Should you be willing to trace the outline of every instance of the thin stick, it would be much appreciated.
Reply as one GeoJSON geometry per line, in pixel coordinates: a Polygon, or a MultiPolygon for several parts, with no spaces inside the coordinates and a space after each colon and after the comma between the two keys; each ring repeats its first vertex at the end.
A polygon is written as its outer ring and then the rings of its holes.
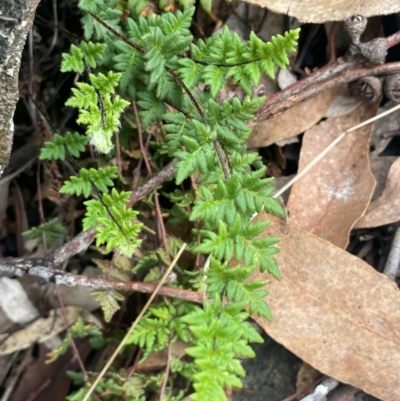
{"type": "Polygon", "coordinates": [[[160,392],[159,399],[159,401],[163,401],[165,391],[168,380],[170,370],[172,355],[172,342],[173,332],[171,332],[169,339],[169,344],[167,354],[167,362],[165,370],[165,374],[164,378],[160,392]]]}
{"type": "Polygon", "coordinates": [[[361,123],[354,126],[343,132],[329,145],[310,163],[300,172],[294,177],[285,185],[273,194],[274,199],[278,197],[289,188],[297,181],[302,177],[314,166],[334,147],[345,137],[347,133],[354,131],[371,123],[382,118],[387,115],[392,113],[395,111],[400,109],[400,103],[392,108],[373,117],[361,123]]]}
{"type": "MultiPolygon", "coordinates": [[[[71,322],[69,322],[65,308],[65,305],[62,298],[60,293],[59,288],[56,284],[54,288],[58,301],[59,305],[60,306],[62,315],[68,334],[71,334],[71,322]]],[[[88,375],[78,349],[76,345],[75,341],[72,335],[71,336],[71,344],[74,355],[81,370],[85,382],[88,381],[88,375]]]]}
{"type": "Polygon", "coordinates": [[[137,102],[133,101],[132,106],[136,120],[136,125],[138,133],[139,144],[143,159],[145,163],[148,176],[151,177],[152,175],[152,170],[149,162],[147,157],[146,150],[144,147],[143,141],[143,137],[140,120],[139,117],[137,108],[136,103],[137,102]]]}
{"type": "Polygon", "coordinates": [[[131,327],[128,331],[111,357],[92,385],[82,401],[88,401],[90,396],[113,362],[125,344],[127,340],[132,333],[143,316],[146,312],[149,307],[156,296],[159,290],[164,283],[178,260],[183,252],[187,245],[184,242],[179,251],[165,273],[152,294],[142,310],[135,320],[131,327]]]}

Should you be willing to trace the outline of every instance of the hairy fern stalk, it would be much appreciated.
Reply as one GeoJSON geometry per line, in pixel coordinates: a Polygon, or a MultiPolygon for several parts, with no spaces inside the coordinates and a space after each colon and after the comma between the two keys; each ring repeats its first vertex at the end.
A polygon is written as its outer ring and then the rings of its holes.
{"type": "MultiPolygon", "coordinates": [[[[139,157],[126,146],[130,140],[138,141],[138,127],[154,136],[150,142],[152,165],[160,169],[176,156],[175,190],[164,195],[175,205],[168,211],[170,222],[192,221],[196,227],[190,250],[195,254],[212,255],[207,269],[176,266],[177,281],[168,285],[205,292],[205,299],[202,307],[177,299],[163,299],[149,310],[129,339],[126,350],[133,344],[141,347],[144,358],[178,340],[188,343],[185,358],[171,357],[170,376],[181,375],[192,383],[191,399],[201,401],[226,400],[226,389],[242,386],[240,378],[245,375],[239,358],[255,356],[248,343],[263,341],[247,319],[254,314],[273,320],[264,298],[268,292],[263,288],[267,280],[253,280],[249,278],[256,269],[281,279],[275,258],[277,238],[257,238],[267,227],[267,222],[251,222],[252,215],[264,209],[270,213],[283,215],[283,211],[272,195],[271,179],[264,178],[266,169],[257,153],[247,153],[245,143],[250,133],[247,123],[265,99],[251,96],[253,86],[257,85],[263,72],[273,78],[275,67],[285,68],[288,63],[287,53],[295,50],[298,29],[264,43],[253,32],[246,44],[226,28],[204,41],[193,39],[190,29],[194,8],[183,7],[181,11],[141,17],[136,14],[138,3],[101,0],[80,0],[85,40],[71,45],[70,53],[64,54],[61,71],[81,74],[66,105],[77,109],[82,132],[58,134],[42,148],[41,159],[64,159],[67,155],[77,160],[89,142],[99,154],[97,168],[86,166],[65,182],[60,192],[90,198],[84,202],[87,209],[83,222],[84,229],[95,228],[97,245],[104,252],[115,252],[112,260],[97,260],[97,264],[107,275],[123,280],[140,271],[147,281],[156,280],[161,276],[161,268],[178,250],[181,240],[171,236],[168,241],[169,256],[163,247],[146,253],[140,250],[142,224],[138,218],[147,213],[145,205],[140,213],[128,207],[130,180],[125,176],[119,176],[113,162],[115,154],[115,133],[119,131],[119,139],[126,158],[131,161],[139,157]],[[240,85],[245,94],[245,98],[219,101],[219,93],[228,82],[240,85]],[[133,101],[138,108],[138,121],[133,112],[133,101]]],[[[102,400],[145,400],[150,391],[159,392],[165,373],[149,376],[112,371],[95,390],[102,400]]],[[[115,291],[99,291],[94,294],[102,305],[106,320],[110,320],[123,296],[115,291]]],[[[164,394],[164,400],[179,400],[188,394],[173,388],[173,381],[168,381],[164,394]]],[[[50,231],[55,235],[62,231],[53,220],[50,226],[38,228],[26,235],[50,231]]],[[[83,387],[69,396],[69,400],[81,400],[87,388],[83,387]]],[[[106,342],[99,333],[92,330],[93,342],[100,346],[106,342]]],[[[78,383],[80,376],[70,373],[78,383]]]]}

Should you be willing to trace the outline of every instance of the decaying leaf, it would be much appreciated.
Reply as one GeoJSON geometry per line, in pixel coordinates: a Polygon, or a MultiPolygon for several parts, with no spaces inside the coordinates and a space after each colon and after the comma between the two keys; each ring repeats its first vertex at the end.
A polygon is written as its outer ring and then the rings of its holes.
{"type": "MultiPolygon", "coordinates": [[[[350,230],[366,209],[373,193],[375,181],[369,170],[368,145],[372,124],[350,133],[337,145],[315,166],[293,186],[288,203],[289,218],[290,224],[311,232],[342,248],[346,247],[350,230]]],[[[321,153],[329,144],[345,130],[375,115],[377,108],[376,104],[370,105],[365,103],[349,114],[344,116],[330,118],[307,131],[304,135],[299,165],[299,172],[321,153]]]]}
{"type": "MultiPolygon", "coordinates": [[[[254,221],[268,220],[272,223],[264,232],[264,236],[280,236],[282,240],[277,246],[281,249],[276,258],[283,278],[280,282],[272,280],[268,287],[270,294],[267,299],[275,320],[271,323],[262,318],[254,318],[268,334],[295,354],[321,372],[342,382],[350,384],[385,401],[398,401],[400,397],[400,386],[398,386],[398,373],[400,369],[400,343],[399,339],[400,325],[400,293],[395,283],[363,261],[326,241],[300,229],[289,226],[277,218],[261,213],[254,221]]],[[[259,279],[262,274],[256,273],[253,278],[259,279]]]]}
{"type": "MultiPolygon", "coordinates": [[[[151,353],[149,357],[142,363],[138,363],[137,368],[137,372],[149,372],[162,369],[167,365],[168,355],[168,349],[163,349],[163,350],[151,353]]],[[[171,349],[171,355],[178,358],[182,358],[185,354],[185,349],[189,345],[179,340],[172,344],[171,349]]]]}
{"type": "Polygon", "coordinates": [[[400,221],[400,158],[398,158],[392,165],[389,171],[385,188],[381,196],[373,202],[370,205],[365,215],[360,218],[356,225],[356,228],[367,228],[380,226],[400,221]]]}
{"type": "MultiPolygon", "coordinates": [[[[40,318],[36,320],[31,324],[25,328],[15,332],[9,336],[3,335],[4,340],[0,344],[0,355],[6,355],[27,348],[36,342],[42,343],[52,338],[63,331],[66,328],[63,316],[60,309],[54,309],[50,311],[48,318],[40,318]]],[[[67,318],[70,323],[73,323],[82,312],[82,308],[70,306],[65,307],[67,318]]]]}
{"type": "Polygon", "coordinates": [[[297,18],[300,22],[319,23],[330,21],[340,21],[345,19],[354,14],[360,14],[366,17],[396,13],[400,11],[400,3],[395,0],[388,0],[381,2],[374,0],[339,0],[335,1],[327,0],[282,0],[278,1],[274,0],[244,0],[247,2],[258,5],[262,7],[266,7],[277,13],[282,13],[297,18]]]}
{"type": "Polygon", "coordinates": [[[287,138],[295,136],[305,131],[316,124],[325,114],[329,107],[335,95],[333,89],[322,93],[303,102],[298,103],[284,112],[270,119],[264,121],[255,126],[251,135],[247,141],[248,148],[264,147],[287,138]]]}
{"type": "Polygon", "coordinates": [[[387,156],[383,157],[371,156],[370,159],[370,165],[371,171],[376,181],[376,184],[371,202],[368,208],[366,213],[368,213],[368,209],[370,209],[372,205],[382,194],[385,188],[388,175],[390,169],[393,163],[397,160],[397,156],[387,156]]]}
{"type": "MultiPolygon", "coordinates": [[[[399,131],[400,127],[400,120],[399,113],[391,113],[376,121],[374,127],[371,137],[371,141],[370,145],[373,150],[371,153],[372,155],[377,156],[381,154],[387,147],[393,138],[391,137],[385,137],[385,134],[392,132],[399,131]]],[[[397,105],[394,101],[389,101],[379,108],[378,113],[386,111],[397,105]]]]}

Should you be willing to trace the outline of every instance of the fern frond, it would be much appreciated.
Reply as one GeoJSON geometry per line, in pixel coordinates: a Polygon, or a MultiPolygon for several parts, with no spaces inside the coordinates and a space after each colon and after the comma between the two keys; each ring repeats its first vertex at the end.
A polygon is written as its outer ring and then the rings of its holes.
{"type": "Polygon", "coordinates": [[[75,194],[79,196],[82,194],[86,197],[89,197],[93,186],[99,190],[103,192],[108,192],[108,186],[113,186],[114,184],[112,180],[116,178],[117,167],[113,166],[109,166],[104,169],[102,168],[97,169],[92,168],[88,170],[83,168],[79,172],[79,177],[73,176],[69,180],[65,181],[63,186],[61,187],[60,192],[70,194],[75,194]]]}
{"type": "Polygon", "coordinates": [[[28,239],[34,239],[38,240],[38,244],[43,242],[43,234],[45,235],[46,241],[46,246],[51,247],[55,240],[56,240],[62,236],[67,234],[66,228],[59,223],[57,217],[45,223],[43,223],[36,227],[34,227],[22,233],[22,235],[28,239]]]}
{"type": "Polygon", "coordinates": [[[42,160],[48,159],[54,159],[65,160],[65,150],[67,150],[71,155],[75,157],[79,157],[80,153],[83,152],[88,141],[87,137],[81,135],[75,132],[75,133],[68,132],[63,136],[58,135],[60,134],[55,134],[53,140],[45,142],[40,154],[39,158],[42,160]]]}
{"type": "Polygon", "coordinates": [[[97,231],[96,238],[96,246],[105,245],[108,252],[113,248],[117,248],[121,254],[126,256],[131,257],[137,247],[141,244],[141,240],[137,237],[143,224],[135,221],[138,212],[125,207],[129,199],[130,192],[118,192],[113,188],[110,195],[104,193],[101,201],[94,199],[84,202],[87,208],[86,216],[83,220],[83,227],[85,231],[92,227],[97,231]]]}
{"type": "Polygon", "coordinates": [[[107,290],[103,291],[93,291],[91,294],[94,298],[99,303],[104,315],[105,322],[110,322],[112,317],[120,308],[118,301],[122,301],[126,298],[121,294],[114,290],[107,290]]]}

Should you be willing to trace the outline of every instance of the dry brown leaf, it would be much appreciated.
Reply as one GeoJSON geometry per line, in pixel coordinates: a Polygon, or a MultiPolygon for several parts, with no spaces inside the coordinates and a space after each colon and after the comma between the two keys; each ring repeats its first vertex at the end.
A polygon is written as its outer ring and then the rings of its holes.
{"type": "MultiPolygon", "coordinates": [[[[368,148],[369,136],[372,128],[372,124],[350,133],[337,145],[315,166],[302,178],[293,185],[287,206],[290,224],[297,226],[331,242],[340,247],[345,248],[348,242],[348,235],[353,225],[365,211],[370,201],[374,189],[375,181],[369,170],[368,148]]],[[[345,116],[330,118],[307,131],[304,136],[299,165],[299,172],[345,130],[375,115],[378,105],[369,105],[365,103],[351,113],[345,116]]]]}
{"type": "MultiPolygon", "coordinates": [[[[254,221],[268,220],[272,223],[264,232],[263,236],[279,236],[282,240],[277,244],[280,250],[276,257],[283,279],[279,282],[273,279],[268,287],[270,294],[266,299],[274,317],[273,323],[258,317],[254,318],[271,337],[302,359],[323,373],[345,383],[350,384],[385,401],[400,401],[400,387],[398,383],[398,374],[400,370],[400,342],[399,338],[400,326],[400,294],[397,285],[363,261],[326,241],[300,229],[289,226],[284,222],[263,212],[254,221]]],[[[257,273],[252,278],[266,278],[263,274],[257,273]]]]}
{"type": "Polygon", "coordinates": [[[382,194],[378,199],[371,203],[366,213],[356,224],[355,228],[367,228],[380,226],[396,222],[400,220],[400,158],[398,158],[392,165],[389,171],[385,188],[382,194]]]}
{"type": "Polygon", "coordinates": [[[338,0],[334,1],[330,0],[282,0],[278,1],[274,0],[244,0],[247,2],[268,8],[277,13],[282,13],[297,18],[300,22],[319,23],[330,21],[340,21],[345,19],[354,14],[360,14],[366,17],[396,13],[400,11],[400,3],[396,0],[377,1],[375,0],[338,0]]]}
{"type": "Polygon", "coordinates": [[[376,184],[371,202],[368,208],[366,214],[371,207],[374,201],[376,201],[382,194],[385,188],[386,183],[389,171],[393,163],[397,160],[397,156],[388,156],[382,157],[374,156],[370,156],[370,168],[373,175],[376,181],[376,184]]]}
{"type": "Polygon", "coordinates": [[[303,102],[295,104],[293,107],[278,115],[270,119],[264,121],[254,127],[252,133],[247,141],[248,148],[264,147],[276,142],[298,135],[314,125],[324,116],[330,105],[335,95],[335,90],[330,90],[321,93],[318,95],[303,102]]]}
{"type": "MultiPolygon", "coordinates": [[[[138,363],[137,367],[137,371],[142,373],[145,372],[151,372],[155,370],[163,369],[167,365],[168,355],[168,349],[164,349],[164,350],[153,352],[150,355],[143,363],[138,363]]],[[[182,358],[185,354],[185,350],[188,346],[188,344],[183,342],[179,340],[172,344],[171,349],[171,355],[178,358],[182,358]]]]}
{"type": "MultiPolygon", "coordinates": [[[[370,145],[373,150],[371,153],[372,155],[377,156],[383,153],[391,141],[392,141],[393,137],[385,138],[383,134],[387,133],[400,130],[400,119],[399,113],[391,113],[376,121],[374,127],[371,137],[371,141],[370,145]]],[[[383,106],[379,108],[378,113],[386,111],[396,106],[396,102],[390,101],[383,106]]]]}
{"type": "Polygon", "coordinates": [[[322,375],[321,373],[310,365],[305,362],[303,362],[297,374],[296,383],[296,399],[301,400],[305,397],[313,392],[317,382],[321,379],[322,375]]]}

